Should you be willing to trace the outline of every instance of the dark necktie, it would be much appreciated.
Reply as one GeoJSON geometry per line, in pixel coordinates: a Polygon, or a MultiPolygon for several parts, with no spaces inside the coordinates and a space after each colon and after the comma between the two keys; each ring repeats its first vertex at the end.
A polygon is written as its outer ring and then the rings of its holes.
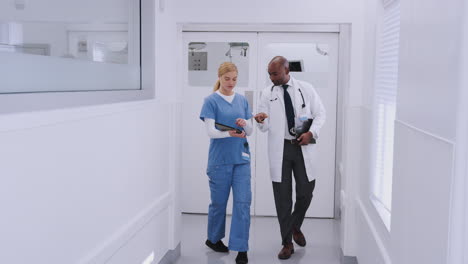
{"type": "Polygon", "coordinates": [[[287,91],[288,85],[286,84],[282,85],[282,86],[284,90],[284,97],[285,109],[287,120],[288,126],[288,130],[290,134],[290,135],[294,136],[294,133],[291,132],[291,130],[294,126],[294,111],[292,101],[290,96],[288,92],[287,91]]]}

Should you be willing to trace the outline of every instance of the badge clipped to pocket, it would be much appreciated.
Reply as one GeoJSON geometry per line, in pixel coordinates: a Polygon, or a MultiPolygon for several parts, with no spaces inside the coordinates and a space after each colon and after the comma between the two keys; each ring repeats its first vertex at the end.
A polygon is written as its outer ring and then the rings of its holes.
{"type": "Polygon", "coordinates": [[[250,154],[248,142],[245,142],[244,145],[244,151],[242,153],[242,159],[248,161],[250,161],[250,154]]]}
{"type": "Polygon", "coordinates": [[[308,118],[309,117],[305,114],[303,114],[299,116],[299,120],[302,122],[306,121],[308,118]]]}
{"type": "Polygon", "coordinates": [[[242,158],[247,161],[250,161],[250,154],[243,152],[242,153],[242,158]]]}

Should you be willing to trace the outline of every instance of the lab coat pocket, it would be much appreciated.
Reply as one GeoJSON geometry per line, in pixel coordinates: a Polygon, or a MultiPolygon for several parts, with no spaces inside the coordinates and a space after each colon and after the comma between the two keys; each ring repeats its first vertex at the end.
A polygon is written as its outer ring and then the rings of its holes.
{"type": "Polygon", "coordinates": [[[313,144],[309,144],[304,146],[303,145],[302,151],[303,149],[303,155],[307,173],[308,176],[317,177],[316,173],[317,171],[317,167],[319,166],[318,161],[317,145],[313,144]]]}
{"type": "Polygon", "coordinates": [[[313,117],[312,110],[310,106],[310,105],[309,101],[306,105],[300,112],[301,117],[305,119],[312,119],[313,117]]]}

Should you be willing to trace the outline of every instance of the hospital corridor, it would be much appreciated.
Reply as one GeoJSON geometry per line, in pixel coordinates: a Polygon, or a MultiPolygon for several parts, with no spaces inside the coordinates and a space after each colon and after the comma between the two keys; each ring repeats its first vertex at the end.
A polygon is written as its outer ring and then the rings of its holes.
{"type": "Polygon", "coordinates": [[[217,1],[213,0],[0,0],[0,264],[300,264],[468,264],[468,63],[468,2],[464,0],[298,0],[294,1],[260,0],[217,1]]]}

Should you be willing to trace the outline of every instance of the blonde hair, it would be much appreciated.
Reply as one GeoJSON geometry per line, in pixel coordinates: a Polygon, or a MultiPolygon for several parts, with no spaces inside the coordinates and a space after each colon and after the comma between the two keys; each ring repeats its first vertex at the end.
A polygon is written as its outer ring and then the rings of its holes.
{"type": "Polygon", "coordinates": [[[221,64],[218,69],[218,79],[215,84],[214,87],[213,92],[216,92],[220,87],[220,82],[219,77],[229,72],[234,72],[238,73],[238,69],[237,69],[236,65],[230,62],[225,62],[221,64]]]}

